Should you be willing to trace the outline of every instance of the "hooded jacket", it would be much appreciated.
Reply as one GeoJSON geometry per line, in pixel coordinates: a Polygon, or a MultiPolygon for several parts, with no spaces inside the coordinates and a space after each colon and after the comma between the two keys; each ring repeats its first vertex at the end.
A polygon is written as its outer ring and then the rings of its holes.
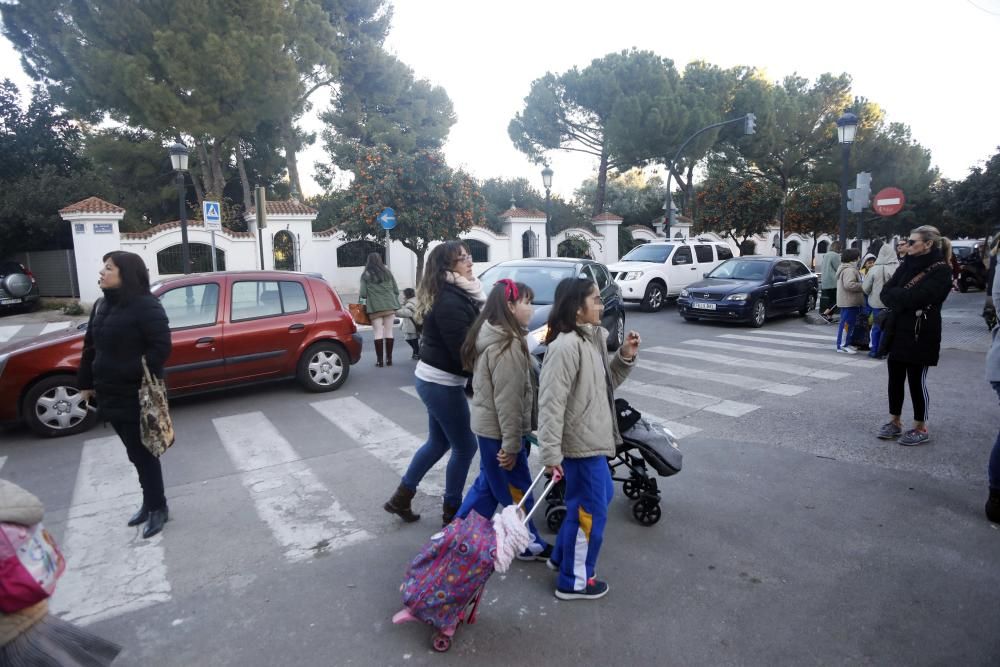
{"type": "Polygon", "coordinates": [[[471,403],[471,429],[476,435],[500,440],[504,451],[511,454],[520,452],[522,437],[537,428],[537,382],[530,357],[521,339],[512,340],[503,328],[492,325],[488,321],[483,323],[476,340],[477,355],[472,378],[473,396],[471,403]]]}
{"type": "Polygon", "coordinates": [[[539,392],[539,429],[538,434],[542,465],[549,466],[559,465],[564,458],[611,457],[615,455],[617,445],[622,443],[613,402],[613,390],[625,380],[634,366],[636,360],[626,361],[618,351],[609,363],[606,342],[609,333],[600,326],[581,325],[583,336],[575,332],[562,333],[548,346],[542,368],[539,392]]]}
{"type": "Polygon", "coordinates": [[[941,263],[943,258],[940,250],[934,249],[923,255],[905,257],[880,294],[881,301],[893,311],[892,324],[894,332],[887,356],[892,361],[925,366],[937,366],[940,350],[942,330],[941,306],[949,294],[952,286],[951,269],[946,263],[941,263]],[[922,280],[910,288],[904,287],[908,282],[932,266],[933,267],[922,280]]]}
{"type": "Polygon", "coordinates": [[[899,262],[894,249],[891,245],[886,244],[880,249],[874,265],[868,271],[863,280],[863,291],[868,297],[869,305],[873,308],[882,309],[886,307],[880,297],[883,288],[898,267],[899,262]]]}
{"type": "Polygon", "coordinates": [[[841,263],[837,270],[836,279],[837,298],[836,303],[839,308],[854,307],[859,307],[863,305],[864,301],[862,289],[862,277],[860,272],[853,262],[841,263]]]}
{"type": "Polygon", "coordinates": [[[821,260],[821,289],[832,289],[836,287],[836,278],[837,270],[841,264],[840,253],[829,250],[823,256],[821,260]]]}

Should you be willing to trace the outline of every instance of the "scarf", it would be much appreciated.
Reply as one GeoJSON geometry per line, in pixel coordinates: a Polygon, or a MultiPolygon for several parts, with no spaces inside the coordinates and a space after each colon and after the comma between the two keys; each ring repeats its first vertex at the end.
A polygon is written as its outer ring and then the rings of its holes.
{"type": "Polygon", "coordinates": [[[487,297],[484,292],[480,280],[474,276],[471,280],[455,272],[449,271],[445,271],[445,277],[447,282],[456,286],[464,290],[470,298],[480,304],[485,303],[487,297]]]}

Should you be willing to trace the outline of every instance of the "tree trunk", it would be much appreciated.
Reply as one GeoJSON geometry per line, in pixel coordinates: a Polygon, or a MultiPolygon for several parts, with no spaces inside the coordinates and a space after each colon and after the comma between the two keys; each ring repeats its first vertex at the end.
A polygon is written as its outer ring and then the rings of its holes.
{"type": "Polygon", "coordinates": [[[694,164],[692,163],[687,170],[687,176],[684,189],[685,193],[684,205],[688,215],[692,221],[695,219],[695,199],[692,192],[693,182],[693,174],[694,164]]]}
{"type": "Polygon", "coordinates": [[[423,270],[424,266],[425,248],[421,248],[420,250],[411,250],[416,255],[416,261],[415,280],[417,285],[421,284],[423,270]]]}
{"type": "Polygon", "coordinates": [[[298,144],[291,118],[284,120],[282,131],[282,138],[284,146],[287,171],[292,194],[301,198],[303,196],[297,162],[297,156],[298,144]]]}
{"type": "Polygon", "coordinates": [[[603,145],[600,160],[593,212],[593,216],[597,216],[604,212],[609,157],[606,145],[603,145]]]}
{"type": "Polygon", "coordinates": [[[242,142],[238,140],[235,148],[237,165],[241,182],[243,197],[244,213],[250,212],[252,205],[250,186],[245,166],[245,159],[242,150],[242,142]]]}
{"type": "Polygon", "coordinates": [[[201,200],[204,201],[207,197],[207,193],[210,193],[212,189],[211,182],[212,179],[209,155],[204,140],[200,140],[196,142],[196,148],[199,158],[199,162],[201,182],[200,187],[196,186],[196,191],[201,191],[201,200]]]}
{"type": "Polygon", "coordinates": [[[211,149],[210,163],[211,169],[211,188],[206,188],[206,196],[211,198],[214,201],[220,201],[224,192],[225,180],[222,169],[223,139],[215,139],[212,144],[211,149]]]}

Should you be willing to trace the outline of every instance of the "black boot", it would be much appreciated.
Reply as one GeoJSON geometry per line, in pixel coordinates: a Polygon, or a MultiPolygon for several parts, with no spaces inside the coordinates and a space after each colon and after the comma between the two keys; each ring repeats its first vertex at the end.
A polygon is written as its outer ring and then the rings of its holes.
{"type": "Polygon", "coordinates": [[[985,506],[985,512],[987,517],[991,522],[1000,523],[1000,488],[991,488],[988,499],[985,506]]]}
{"type": "Polygon", "coordinates": [[[383,339],[378,339],[374,341],[374,346],[376,354],[376,367],[383,367],[383,339]]]}
{"type": "Polygon", "coordinates": [[[168,520],[168,510],[165,506],[161,509],[149,511],[149,517],[145,528],[143,532],[143,537],[147,539],[161,532],[165,524],[168,520]]]}
{"type": "Polygon", "coordinates": [[[133,527],[146,522],[149,516],[149,512],[144,503],[127,522],[128,527],[133,527]]]}
{"type": "Polygon", "coordinates": [[[384,340],[385,344],[385,366],[392,366],[392,357],[394,342],[394,338],[387,338],[384,340]]]}
{"type": "Polygon", "coordinates": [[[391,498],[384,504],[384,508],[387,512],[398,515],[405,522],[414,522],[420,519],[420,515],[413,512],[411,508],[411,502],[416,492],[400,484],[391,498]]]}
{"type": "Polygon", "coordinates": [[[447,501],[443,502],[442,517],[443,526],[446,526],[451,523],[460,508],[459,506],[452,506],[447,501]]]}

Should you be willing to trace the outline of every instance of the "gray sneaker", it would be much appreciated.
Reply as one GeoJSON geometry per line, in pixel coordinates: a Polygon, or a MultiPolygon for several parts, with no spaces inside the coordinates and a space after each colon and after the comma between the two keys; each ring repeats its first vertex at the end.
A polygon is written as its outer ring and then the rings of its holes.
{"type": "Polygon", "coordinates": [[[913,446],[927,443],[930,439],[929,432],[915,429],[910,429],[897,441],[899,445],[909,446],[913,446]]]}
{"type": "Polygon", "coordinates": [[[902,431],[901,427],[893,422],[889,422],[880,427],[877,434],[877,438],[890,440],[895,439],[901,435],[902,431]]]}

